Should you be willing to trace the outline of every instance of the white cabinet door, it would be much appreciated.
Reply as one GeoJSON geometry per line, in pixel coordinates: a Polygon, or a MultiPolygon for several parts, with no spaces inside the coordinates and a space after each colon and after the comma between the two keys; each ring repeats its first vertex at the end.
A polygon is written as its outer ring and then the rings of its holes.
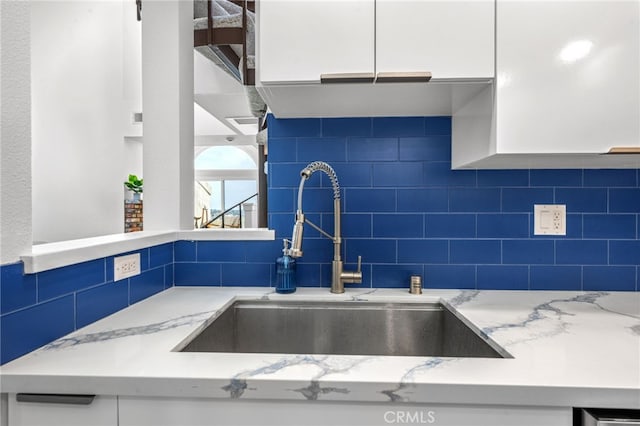
{"type": "Polygon", "coordinates": [[[592,0],[588,1],[554,0],[523,1],[497,0],[497,153],[521,154],[536,153],[603,153],[616,146],[640,146],[640,0],[592,0]]]}
{"type": "Polygon", "coordinates": [[[385,426],[391,424],[433,424],[442,426],[570,426],[572,422],[572,408],[490,406],[472,405],[412,404],[338,402],[306,401],[285,401],[233,400],[120,397],[119,416],[119,426],[297,426],[301,425],[316,426],[357,425],[368,426],[385,426]]]}
{"type": "Polygon", "coordinates": [[[374,0],[341,0],[337,1],[315,0],[260,0],[257,4],[258,29],[256,38],[258,51],[257,65],[258,79],[262,84],[277,83],[316,83],[320,81],[320,74],[331,73],[373,73],[374,67],[374,0]]]}
{"type": "Polygon", "coordinates": [[[495,10],[495,0],[376,0],[376,72],[395,72],[430,71],[433,79],[472,78],[494,78],[495,10]]]}
{"type": "Polygon", "coordinates": [[[96,396],[92,403],[87,405],[63,403],[21,402],[16,401],[16,394],[9,395],[8,426],[118,426],[118,417],[117,396],[96,396]]]}

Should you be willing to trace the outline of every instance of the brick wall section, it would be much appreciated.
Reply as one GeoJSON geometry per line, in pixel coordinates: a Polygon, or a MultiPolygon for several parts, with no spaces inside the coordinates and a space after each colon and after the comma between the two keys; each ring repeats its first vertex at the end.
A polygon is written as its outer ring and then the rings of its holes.
{"type": "Polygon", "coordinates": [[[125,233],[141,231],[143,230],[143,201],[132,202],[124,201],[124,231],[125,233]]]}

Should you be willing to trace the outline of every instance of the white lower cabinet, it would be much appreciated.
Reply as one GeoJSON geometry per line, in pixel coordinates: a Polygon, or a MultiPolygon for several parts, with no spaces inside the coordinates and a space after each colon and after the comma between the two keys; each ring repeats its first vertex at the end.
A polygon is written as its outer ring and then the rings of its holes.
{"type": "Polygon", "coordinates": [[[299,402],[283,401],[244,401],[232,400],[119,397],[119,426],[259,426],[300,426],[341,426],[368,426],[402,424],[430,424],[445,426],[572,426],[572,412],[570,408],[490,406],[371,403],[304,401],[299,402]]]}
{"type": "Polygon", "coordinates": [[[96,396],[90,404],[50,402],[17,402],[15,394],[10,394],[8,406],[8,426],[118,426],[118,404],[116,396],[96,396]]]}

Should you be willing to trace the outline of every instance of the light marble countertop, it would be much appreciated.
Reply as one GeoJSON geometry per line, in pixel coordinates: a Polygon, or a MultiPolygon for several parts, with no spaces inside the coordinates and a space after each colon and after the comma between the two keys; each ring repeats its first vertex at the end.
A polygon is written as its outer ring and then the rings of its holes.
{"type": "Polygon", "coordinates": [[[487,291],[430,290],[419,296],[410,295],[403,289],[348,289],[344,295],[332,295],[328,289],[303,288],[290,295],[277,295],[271,288],[207,287],[174,287],[77,331],[1,367],[1,392],[66,393],[225,398],[479,404],[640,408],[640,293],[487,291]],[[442,300],[469,320],[512,355],[513,359],[260,354],[180,353],[172,350],[236,299],[431,302],[442,300]]]}

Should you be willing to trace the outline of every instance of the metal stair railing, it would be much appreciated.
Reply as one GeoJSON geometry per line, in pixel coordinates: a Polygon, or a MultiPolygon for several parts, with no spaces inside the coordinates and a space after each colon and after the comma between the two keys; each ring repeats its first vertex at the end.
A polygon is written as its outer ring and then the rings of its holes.
{"type": "Polygon", "coordinates": [[[258,193],[256,193],[251,196],[237,203],[223,212],[217,215],[207,222],[201,225],[201,228],[208,228],[212,225],[214,221],[221,218],[222,223],[220,227],[225,228],[225,215],[236,208],[239,208],[239,228],[242,228],[242,205],[249,200],[254,198],[258,196],[258,193]]]}

